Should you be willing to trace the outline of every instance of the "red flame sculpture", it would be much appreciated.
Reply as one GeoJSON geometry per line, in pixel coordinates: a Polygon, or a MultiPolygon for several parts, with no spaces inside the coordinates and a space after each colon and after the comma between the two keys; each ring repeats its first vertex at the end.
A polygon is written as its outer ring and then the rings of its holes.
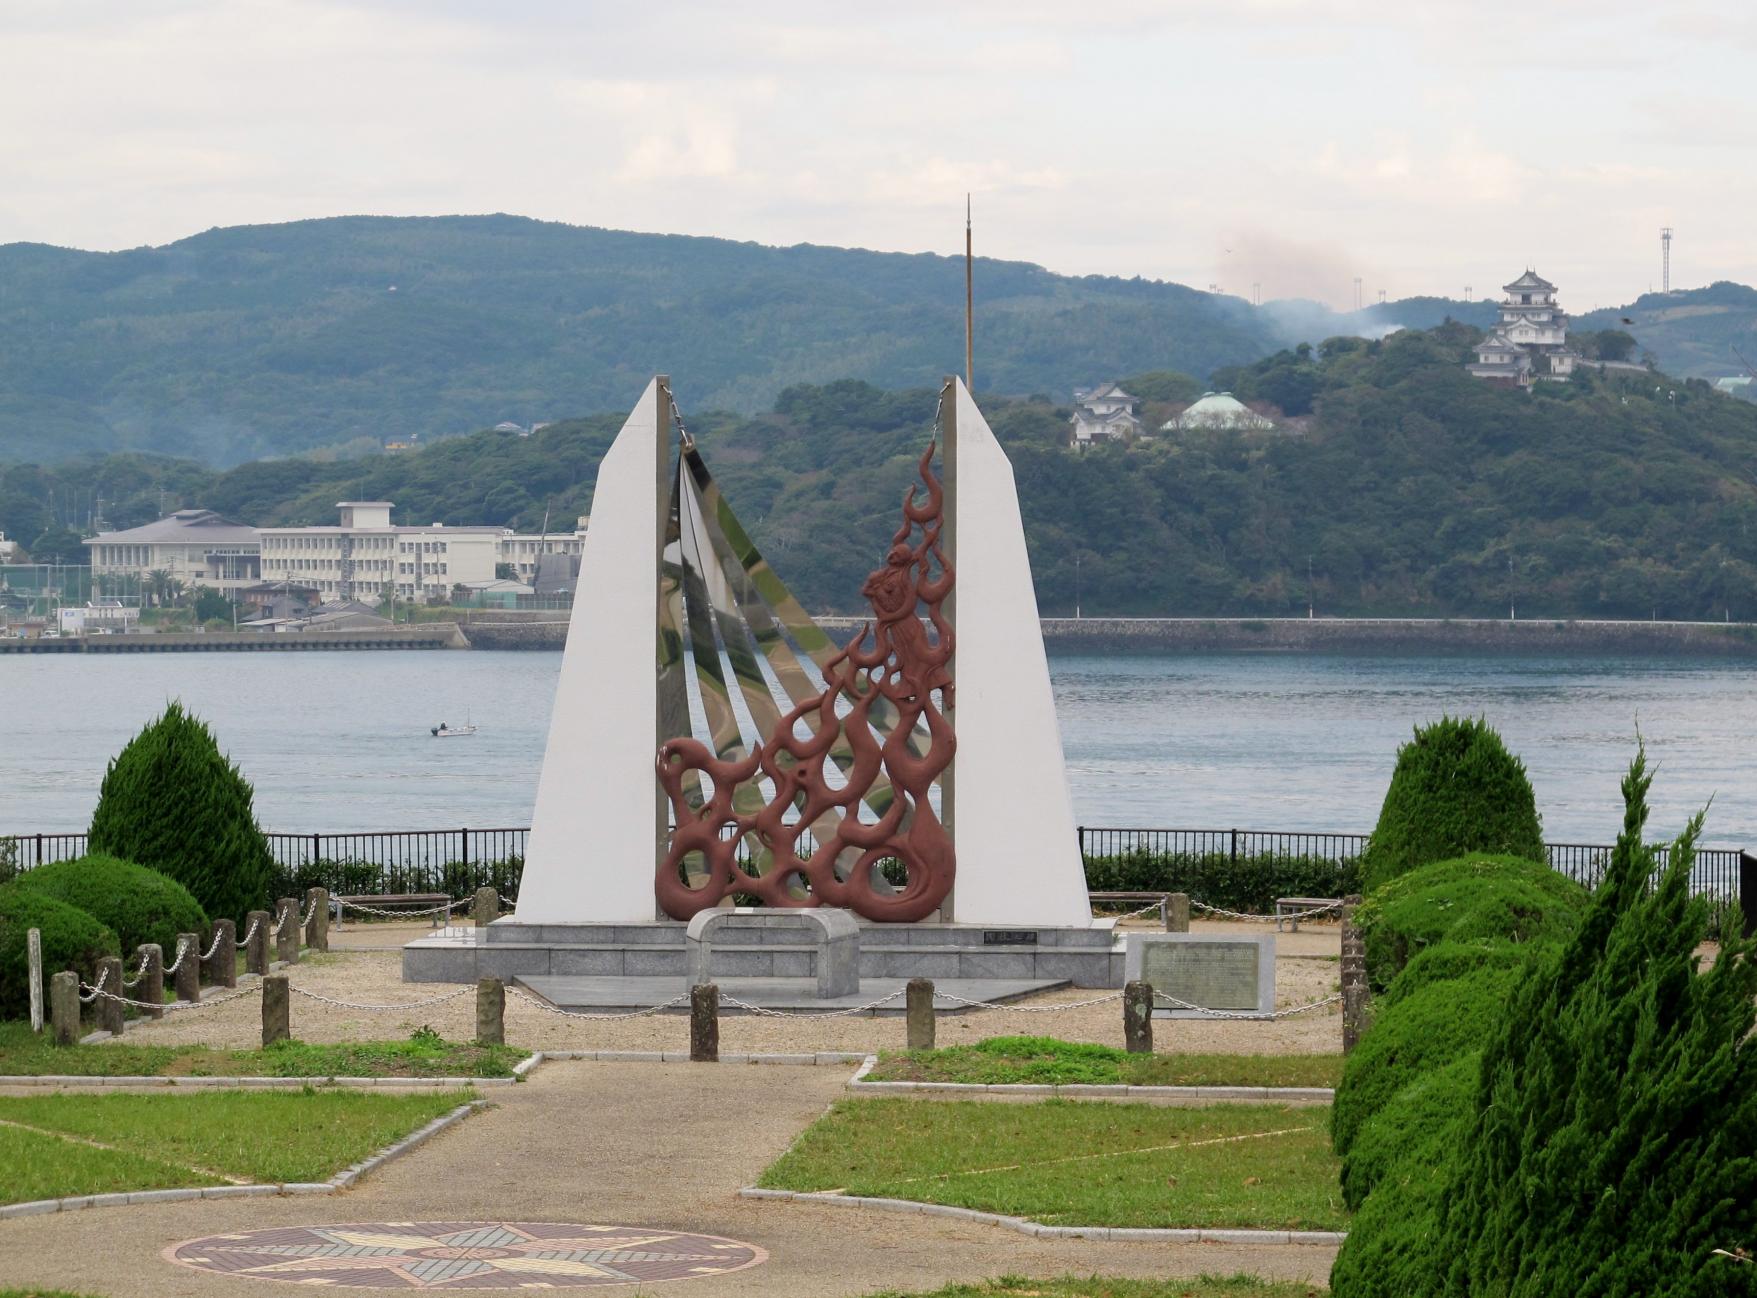
{"type": "Polygon", "coordinates": [[[875,618],[824,668],[825,691],[783,715],[773,733],[740,761],[721,761],[705,743],[685,737],[668,741],[658,749],[657,775],[670,800],[677,823],[656,880],[656,896],[665,914],[684,920],[736,893],[753,894],[770,907],[842,906],[872,921],[915,922],[933,913],[950,891],[956,867],[952,840],[928,800],[928,789],[950,763],[957,744],[951,723],[953,632],[941,609],[955,582],[941,549],[944,492],[931,467],[936,446],[931,442],[917,465],[926,496],[921,504],[912,485],[903,503],[903,519],[881,567],[861,587],[875,618]],[[755,814],[740,814],[733,807],[734,791],[760,771],[773,785],[774,797],[755,814]],[[892,797],[874,823],[859,820],[860,806],[883,774],[892,797]],[[771,861],[760,876],[737,865],[737,846],[748,835],[771,861]],[[713,794],[699,809],[685,800],[685,774],[694,769],[710,780],[713,794]],[[799,838],[810,826],[828,821],[836,826],[805,859],[797,854],[799,838]],[[690,887],[680,866],[694,852],[706,863],[706,886],[690,887]],[[825,772],[840,737],[846,740],[842,786],[833,788],[825,772]],[[899,888],[878,874],[886,861],[901,862],[908,876],[899,888]],[[925,751],[913,751],[909,739],[923,721],[927,732],[925,751]],[[846,717],[837,715],[838,699],[850,704],[846,717]],[[924,607],[932,634],[920,619],[924,607]]]}

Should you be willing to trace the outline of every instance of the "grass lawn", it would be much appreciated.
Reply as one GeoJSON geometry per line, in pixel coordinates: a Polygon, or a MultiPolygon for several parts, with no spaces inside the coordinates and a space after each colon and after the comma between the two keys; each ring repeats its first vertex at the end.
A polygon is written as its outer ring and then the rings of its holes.
{"type": "Polygon", "coordinates": [[[32,1034],[27,1022],[0,1023],[0,1076],[51,1075],[108,1076],[272,1076],[322,1078],[341,1076],[410,1077],[506,1077],[531,1053],[521,1049],[448,1042],[418,1031],[411,1040],[316,1045],[289,1040],[261,1050],[222,1050],[199,1045],[159,1046],[104,1042],[86,1046],[57,1047],[47,1034],[32,1034]]]}
{"type": "Polygon", "coordinates": [[[6,1288],[0,1290],[0,1298],[82,1298],[81,1295],[72,1294],[65,1291],[30,1288],[22,1289],[6,1288]]]}
{"type": "Polygon", "coordinates": [[[1000,1298],[1005,1295],[1020,1298],[1320,1298],[1328,1290],[1312,1284],[1292,1282],[1273,1283],[1240,1274],[1233,1277],[1204,1276],[1194,1279],[1144,1280],[1096,1277],[1084,1278],[1066,1277],[1044,1281],[1011,1276],[973,1285],[957,1284],[927,1293],[907,1293],[893,1289],[873,1294],[868,1298],[1000,1298]]]}
{"type": "Polygon", "coordinates": [[[926,1081],[983,1084],[1126,1084],[1139,1085],[1335,1087],[1341,1078],[1342,1055],[1131,1054],[1113,1047],[1032,1036],[1007,1036],[929,1051],[884,1052],[868,1079],[876,1081],[926,1081]]]}
{"type": "Polygon", "coordinates": [[[1183,1228],[1342,1229],[1346,1223],[1325,1108],[1249,1104],[1190,1108],[1057,1100],[1029,1104],[862,1099],[839,1101],[761,1176],[760,1186],[801,1191],[832,1191],[946,1204],[1025,1217],[1045,1224],[1183,1228]]]}
{"type": "Polygon", "coordinates": [[[0,1202],[122,1191],[225,1184],[229,1181],[321,1181],[457,1106],[471,1094],[466,1091],[409,1095],[307,1089],[298,1091],[172,1093],[168,1094],[54,1094],[26,1097],[0,1097],[0,1165],[9,1171],[0,1181],[0,1202]]]}

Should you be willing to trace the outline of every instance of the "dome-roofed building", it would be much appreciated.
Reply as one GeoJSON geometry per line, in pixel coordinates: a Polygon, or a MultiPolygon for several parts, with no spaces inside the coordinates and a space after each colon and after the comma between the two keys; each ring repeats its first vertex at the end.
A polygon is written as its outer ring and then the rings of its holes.
{"type": "Polygon", "coordinates": [[[1267,430],[1276,426],[1273,420],[1250,409],[1228,392],[1208,392],[1181,413],[1166,421],[1161,427],[1162,431],[1201,429],[1267,430]]]}

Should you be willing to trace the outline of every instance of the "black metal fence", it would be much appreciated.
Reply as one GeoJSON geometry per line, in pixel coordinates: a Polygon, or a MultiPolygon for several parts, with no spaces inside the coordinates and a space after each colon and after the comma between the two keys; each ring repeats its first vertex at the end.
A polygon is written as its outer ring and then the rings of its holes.
{"type": "MultiPolygon", "coordinates": [[[[525,828],[462,829],[267,835],[278,873],[276,896],[319,885],[341,895],[443,892],[461,899],[483,885],[516,896],[530,832],[525,828]]],[[[1301,867],[1346,878],[1357,865],[1369,839],[1365,834],[1230,829],[1082,827],[1077,832],[1090,877],[1117,862],[1176,859],[1246,870],[1276,870],[1284,877],[1296,877],[1301,867]]],[[[0,881],[14,873],[85,853],[84,833],[0,834],[0,881]]],[[[1740,897],[1741,881],[1757,863],[1738,849],[1699,848],[1691,879],[1695,890],[1731,901],[1740,897]]],[[[1591,888],[1602,879],[1613,849],[1608,845],[1548,843],[1548,862],[1560,872],[1591,888]]],[[[1658,864],[1663,868],[1670,848],[1655,847],[1658,864]]],[[[1102,884],[1128,886],[1122,878],[1102,884]]]]}

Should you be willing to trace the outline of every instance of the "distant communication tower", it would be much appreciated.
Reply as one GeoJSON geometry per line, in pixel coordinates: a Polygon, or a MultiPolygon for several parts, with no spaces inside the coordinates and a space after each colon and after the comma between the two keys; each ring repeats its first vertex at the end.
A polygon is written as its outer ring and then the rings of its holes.
{"type": "Polygon", "coordinates": [[[1253,296],[1253,305],[1260,306],[1262,301],[1261,296],[1261,286],[1260,282],[1253,282],[1252,288],[1253,296]]]}
{"type": "Polygon", "coordinates": [[[1473,300],[1473,289],[1471,285],[1464,285],[1464,300],[1467,304],[1473,300]]]}
{"type": "Polygon", "coordinates": [[[1386,300],[1386,290],[1382,288],[1378,290],[1378,303],[1381,305],[1385,304],[1386,300]]]}
{"type": "Polygon", "coordinates": [[[1673,234],[1673,227],[1663,227],[1661,232],[1662,252],[1662,294],[1670,294],[1670,275],[1669,271],[1670,253],[1673,234]]]}

